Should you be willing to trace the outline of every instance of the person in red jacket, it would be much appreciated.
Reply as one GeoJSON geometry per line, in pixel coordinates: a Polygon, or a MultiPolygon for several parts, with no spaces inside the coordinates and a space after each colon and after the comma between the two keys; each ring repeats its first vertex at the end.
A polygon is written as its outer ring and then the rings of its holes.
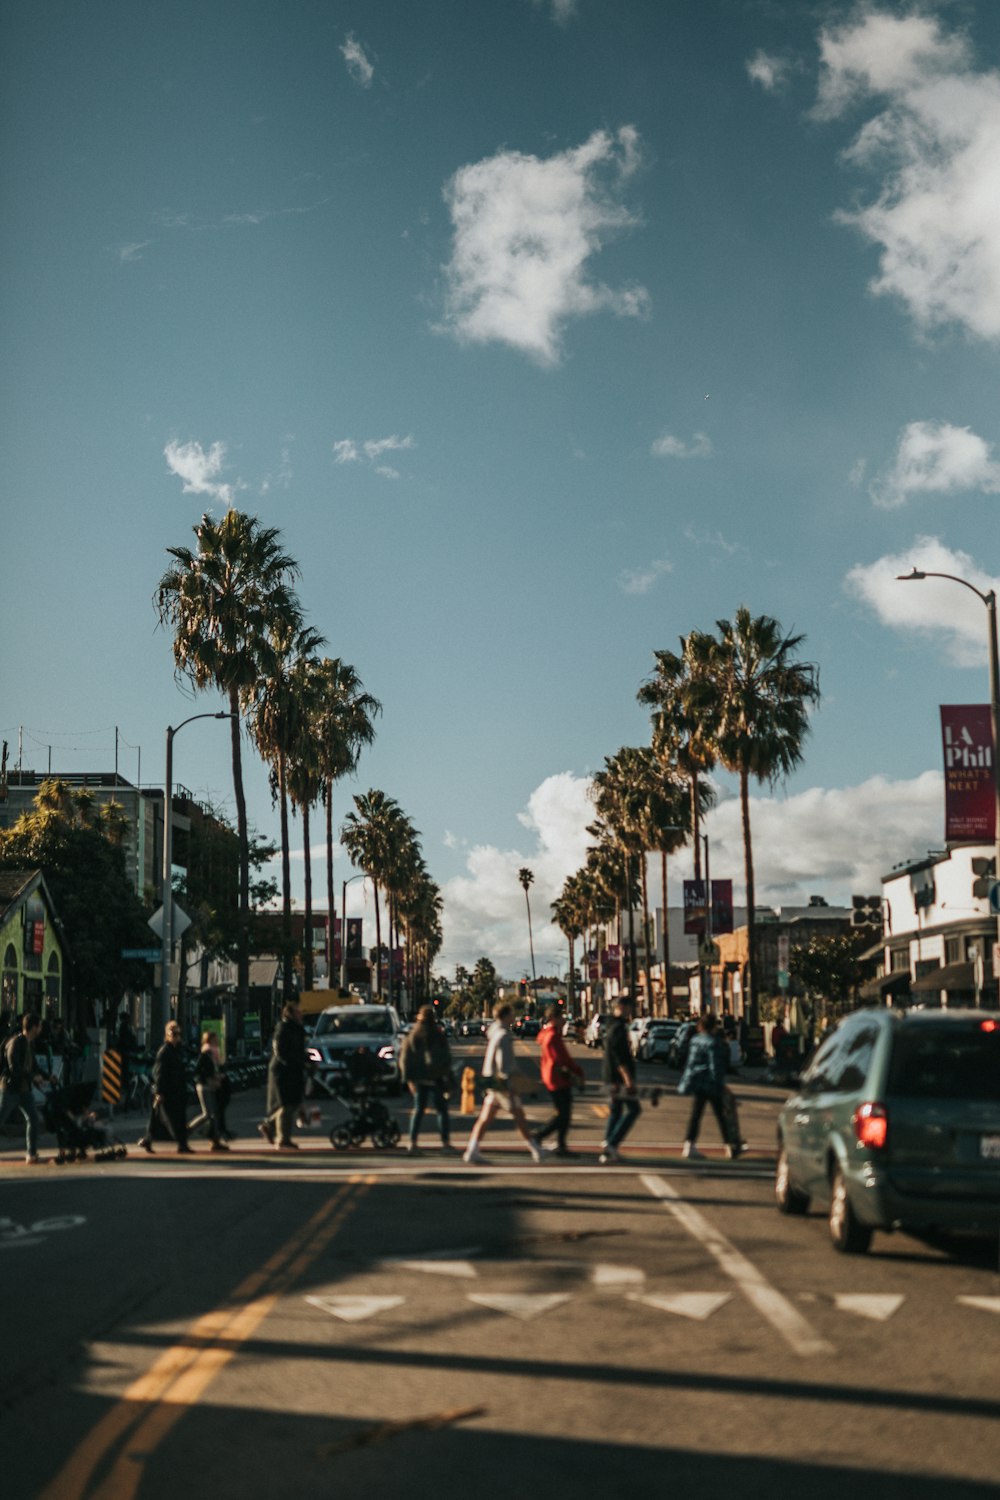
{"type": "Polygon", "coordinates": [[[554,1112],[550,1120],[531,1137],[537,1145],[554,1132],[557,1137],[556,1155],[566,1157],[572,1155],[567,1146],[567,1136],[572,1114],[572,1085],[575,1077],[582,1084],[584,1077],[583,1071],[570,1055],[563,1038],[564,1016],[558,1007],[553,1006],[547,1011],[545,1024],[537,1037],[541,1052],[541,1079],[553,1103],[554,1112]]]}

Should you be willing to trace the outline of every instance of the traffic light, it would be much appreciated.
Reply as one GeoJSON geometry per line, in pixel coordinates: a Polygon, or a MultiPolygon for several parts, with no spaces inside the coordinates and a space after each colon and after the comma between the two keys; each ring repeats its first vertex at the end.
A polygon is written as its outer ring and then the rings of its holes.
{"type": "Polygon", "coordinates": [[[876,928],[881,932],[882,924],[882,901],[879,895],[868,896],[860,895],[852,895],[851,926],[856,929],[872,929],[876,928]]]}
{"type": "Polygon", "coordinates": [[[528,985],[526,980],[522,979],[519,983],[519,994],[521,999],[527,1000],[528,996],[528,985]]]}
{"type": "Polygon", "coordinates": [[[971,862],[972,871],[975,878],[972,887],[972,893],[974,897],[989,897],[990,889],[996,878],[996,858],[974,857],[971,862]]]}

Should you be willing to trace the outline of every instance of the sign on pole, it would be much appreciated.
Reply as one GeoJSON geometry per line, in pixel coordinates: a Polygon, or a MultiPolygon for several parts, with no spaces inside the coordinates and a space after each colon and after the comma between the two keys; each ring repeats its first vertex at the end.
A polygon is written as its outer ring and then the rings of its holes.
{"type": "MultiPolygon", "coordinates": [[[[191,919],[183,910],[175,899],[172,904],[171,931],[174,940],[178,940],[191,925],[191,919]]],[[[157,937],[162,938],[164,909],[162,904],[148,920],[147,924],[157,937]]]]}
{"type": "Polygon", "coordinates": [[[945,843],[994,842],[996,811],[991,714],[990,705],[942,705],[940,709],[945,775],[945,843]]]}

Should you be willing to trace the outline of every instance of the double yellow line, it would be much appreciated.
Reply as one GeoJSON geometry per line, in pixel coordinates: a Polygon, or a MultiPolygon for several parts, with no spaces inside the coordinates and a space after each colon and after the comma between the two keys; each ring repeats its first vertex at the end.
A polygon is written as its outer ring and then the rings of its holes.
{"type": "Polygon", "coordinates": [[[188,1408],[196,1402],[273,1309],[279,1298],[314,1262],[358,1206],[375,1178],[354,1177],[262,1266],[247,1277],[221,1306],[197,1320],[179,1342],[164,1352],[146,1373],[137,1379],[89,1433],[58,1474],[38,1496],[42,1500],[135,1500],[146,1464],[188,1408]],[[110,1462],[111,1466],[96,1488],[91,1488],[96,1474],[110,1462]]]}

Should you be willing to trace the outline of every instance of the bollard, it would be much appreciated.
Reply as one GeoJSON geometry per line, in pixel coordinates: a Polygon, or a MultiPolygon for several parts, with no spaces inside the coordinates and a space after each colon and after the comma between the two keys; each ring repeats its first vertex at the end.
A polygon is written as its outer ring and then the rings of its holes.
{"type": "Polygon", "coordinates": [[[460,1113],[464,1115],[476,1113],[475,1086],[475,1071],[470,1065],[463,1069],[460,1082],[461,1094],[460,1113]]]}

